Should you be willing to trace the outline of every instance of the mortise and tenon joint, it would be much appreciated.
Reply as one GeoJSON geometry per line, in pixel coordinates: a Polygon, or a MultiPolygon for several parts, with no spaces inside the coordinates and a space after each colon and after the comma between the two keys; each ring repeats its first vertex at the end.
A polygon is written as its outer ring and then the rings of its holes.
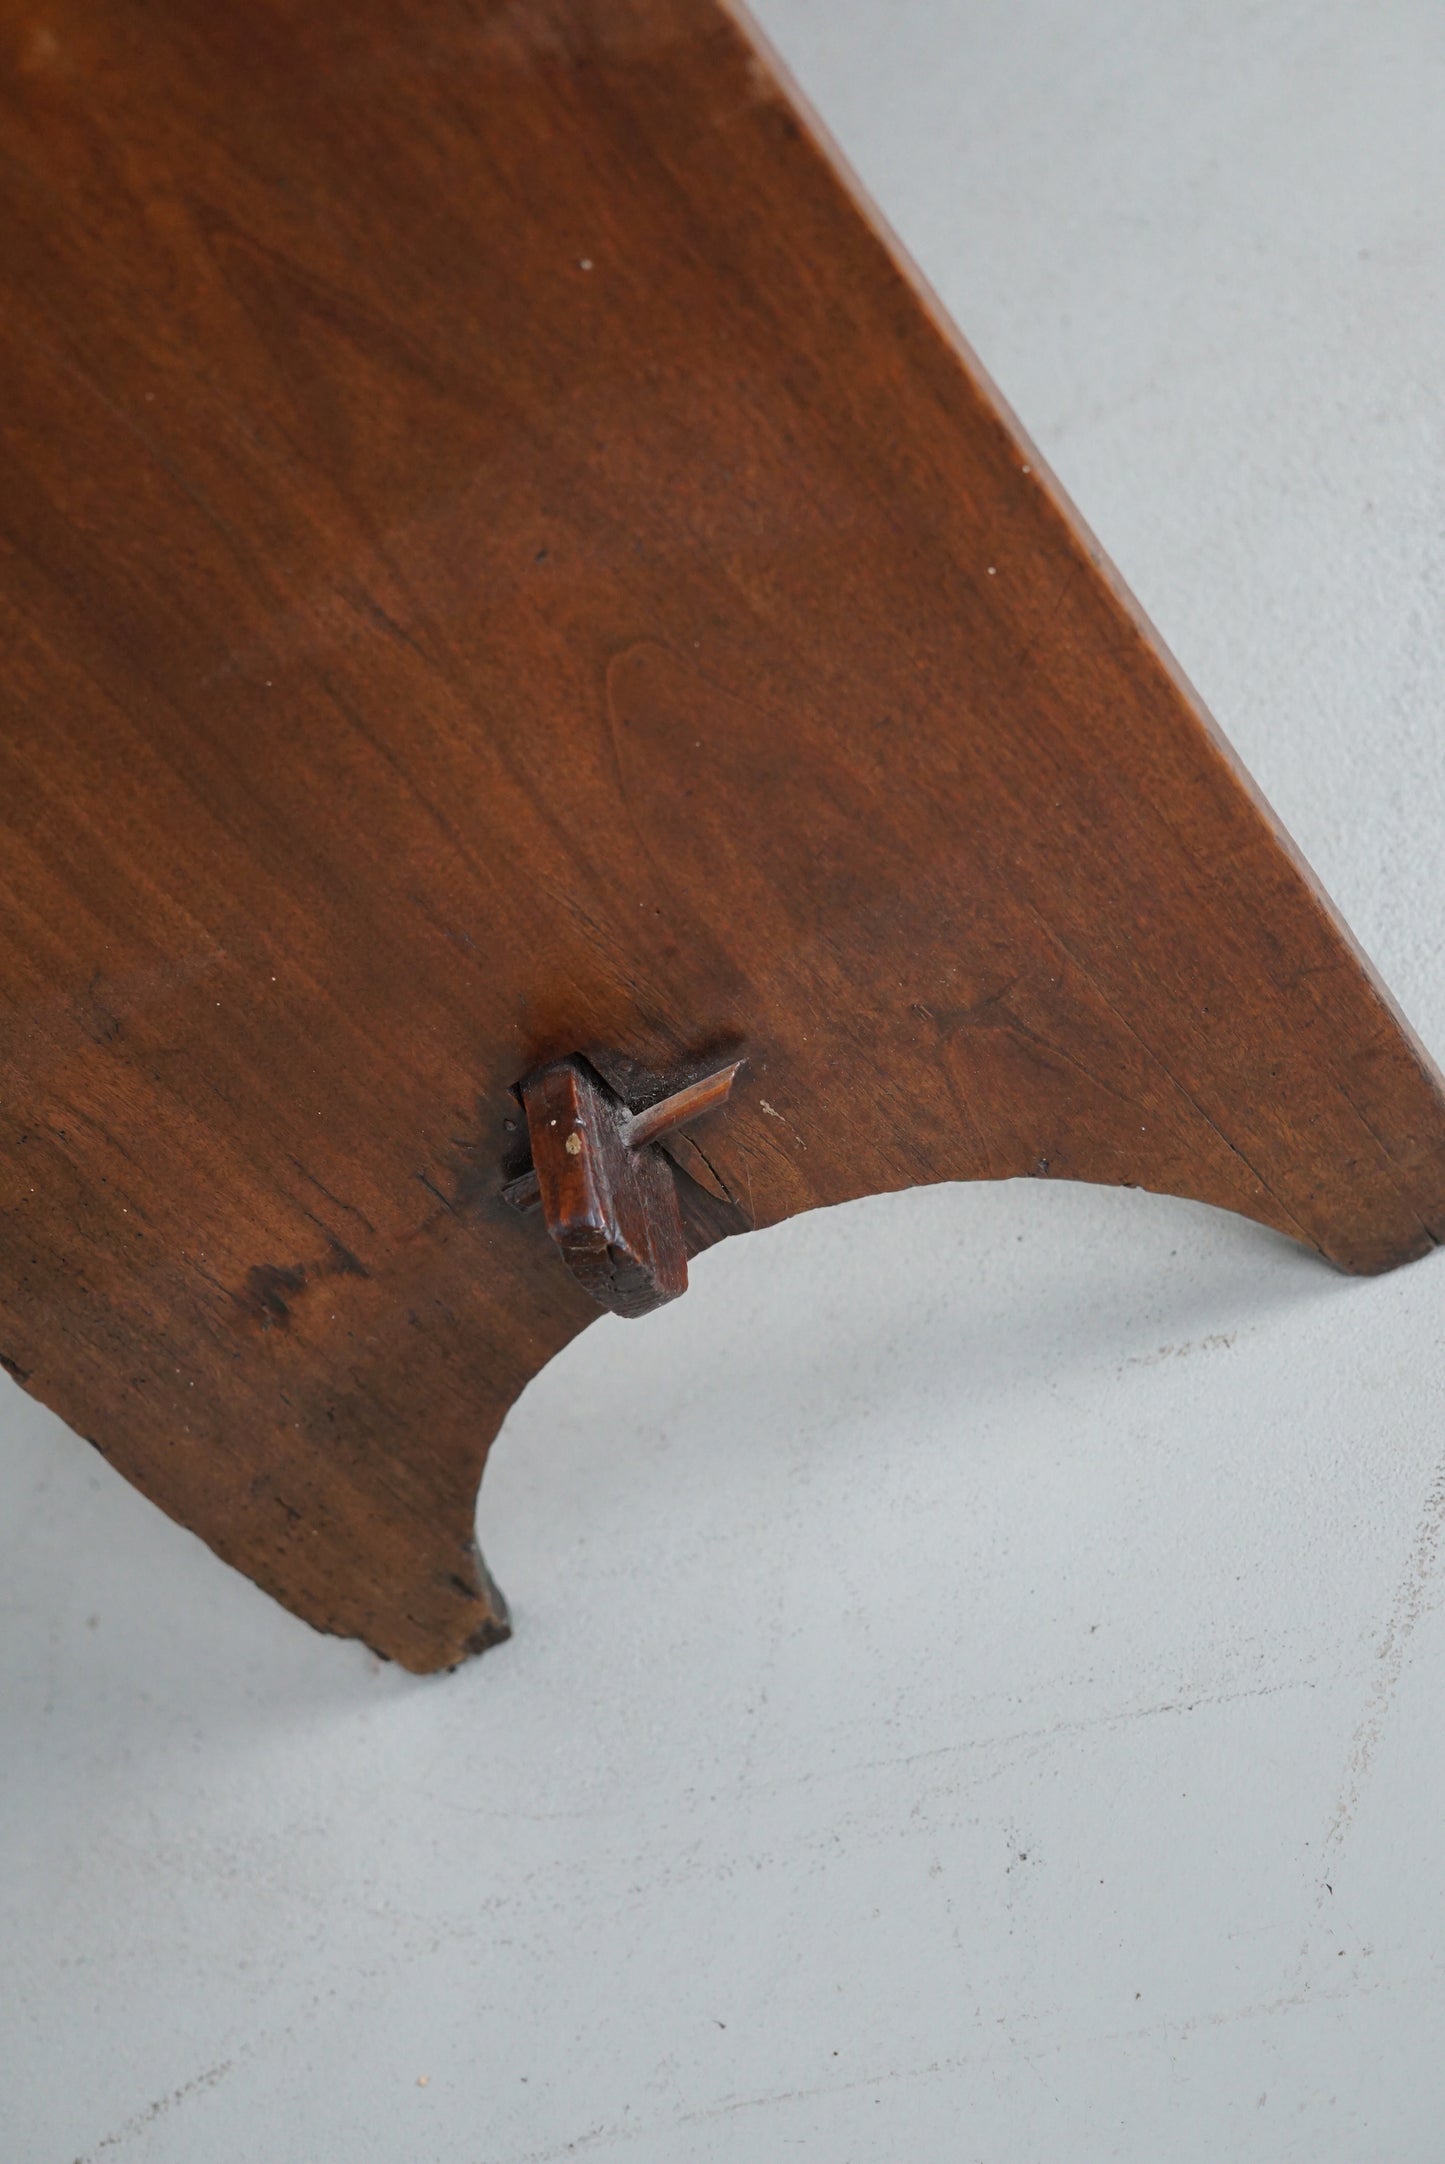
{"type": "Polygon", "coordinates": [[[688,1249],[673,1166],[656,1144],[686,1122],[725,1103],[741,1061],[732,1062],[676,1090],[642,1110],[631,1112],[583,1060],[573,1055],[540,1068],[518,1085],[532,1148],[533,1168],[504,1188],[505,1198],[522,1211],[539,1207],[563,1260],[584,1289],[604,1308],[628,1318],[648,1313],[686,1291],[688,1249]]]}

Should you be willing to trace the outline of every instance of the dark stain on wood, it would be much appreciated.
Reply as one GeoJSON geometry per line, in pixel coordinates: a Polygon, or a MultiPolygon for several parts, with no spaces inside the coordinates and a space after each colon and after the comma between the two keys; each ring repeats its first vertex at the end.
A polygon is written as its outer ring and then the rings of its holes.
{"type": "Polygon", "coordinates": [[[326,1255],[319,1262],[287,1266],[270,1264],[253,1265],[246,1274],[244,1290],[239,1297],[242,1307],[264,1328],[290,1326],[292,1305],[312,1285],[337,1276],[369,1276],[369,1272],[353,1253],[332,1235],[328,1235],[326,1255]]]}

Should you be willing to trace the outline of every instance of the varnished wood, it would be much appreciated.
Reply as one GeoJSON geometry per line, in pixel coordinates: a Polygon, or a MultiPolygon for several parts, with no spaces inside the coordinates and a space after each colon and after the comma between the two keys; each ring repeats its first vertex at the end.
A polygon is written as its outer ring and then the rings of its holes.
{"type": "Polygon", "coordinates": [[[599,1306],[635,1319],[680,1296],[687,1289],[687,1253],[674,1173],[667,1159],[652,1144],[633,1145],[627,1137],[628,1112],[583,1062],[572,1059],[548,1064],[522,1087],[540,1203],[548,1231],[567,1267],[599,1306]]]}
{"type": "Polygon", "coordinates": [[[579,1052],[623,1103],[710,1044],[748,1058],[727,1113],[668,1140],[688,1247],[815,1206],[925,1181],[1033,1176],[1143,1185],[1245,1212],[1353,1270],[1382,1270],[1428,1250],[1445,1222],[1445,1116],[1438,1079],[1025,440],[736,18],[711,0],[102,0],[50,12],[0,0],[0,1348],[6,1365],[163,1506],[302,1615],[427,1670],[506,1631],[473,1541],[474,1496],[492,1436],[525,1381],[598,1312],[506,1189],[528,1163],[517,1078],[579,1052]]]}

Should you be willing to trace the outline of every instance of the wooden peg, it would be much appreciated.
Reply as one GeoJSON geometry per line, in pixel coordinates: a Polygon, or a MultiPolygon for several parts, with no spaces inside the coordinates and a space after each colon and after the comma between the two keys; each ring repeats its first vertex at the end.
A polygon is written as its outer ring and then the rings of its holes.
{"type": "Polygon", "coordinates": [[[533,1169],[508,1185],[504,1197],[520,1210],[541,1206],[550,1233],[568,1267],[598,1304],[625,1317],[640,1316],[679,1296],[687,1287],[687,1246],[672,1165],[655,1144],[682,1124],[727,1100],[740,1061],[684,1086],[636,1113],[628,1109],[581,1060],[569,1057],[538,1070],[520,1086],[533,1154],[533,1169]]]}

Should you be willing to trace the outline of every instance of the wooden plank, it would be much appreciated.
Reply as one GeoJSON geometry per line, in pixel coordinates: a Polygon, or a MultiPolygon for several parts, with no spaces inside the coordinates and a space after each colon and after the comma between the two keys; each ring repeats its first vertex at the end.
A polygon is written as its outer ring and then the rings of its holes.
{"type": "Polygon", "coordinates": [[[0,1346],[6,1365],[163,1506],[302,1615],[424,1670],[455,1661],[507,1628],[473,1542],[473,1499],[491,1438],[524,1382],[596,1313],[532,1216],[502,1200],[528,1159],[515,1084],[545,1062],[581,1053],[636,1110],[628,1076],[694,1076],[712,1053],[748,1056],[731,1104],[673,1150],[690,1241],[917,1181],[1032,1175],[1142,1184],[1245,1212],[1362,1271],[1424,1253],[1445,1219],[1445,1121],[1438,1079],[1023,437],[737,19],[713,0],[246,0],[104,0],[52,17],[0,0],[0,1346]]]}

